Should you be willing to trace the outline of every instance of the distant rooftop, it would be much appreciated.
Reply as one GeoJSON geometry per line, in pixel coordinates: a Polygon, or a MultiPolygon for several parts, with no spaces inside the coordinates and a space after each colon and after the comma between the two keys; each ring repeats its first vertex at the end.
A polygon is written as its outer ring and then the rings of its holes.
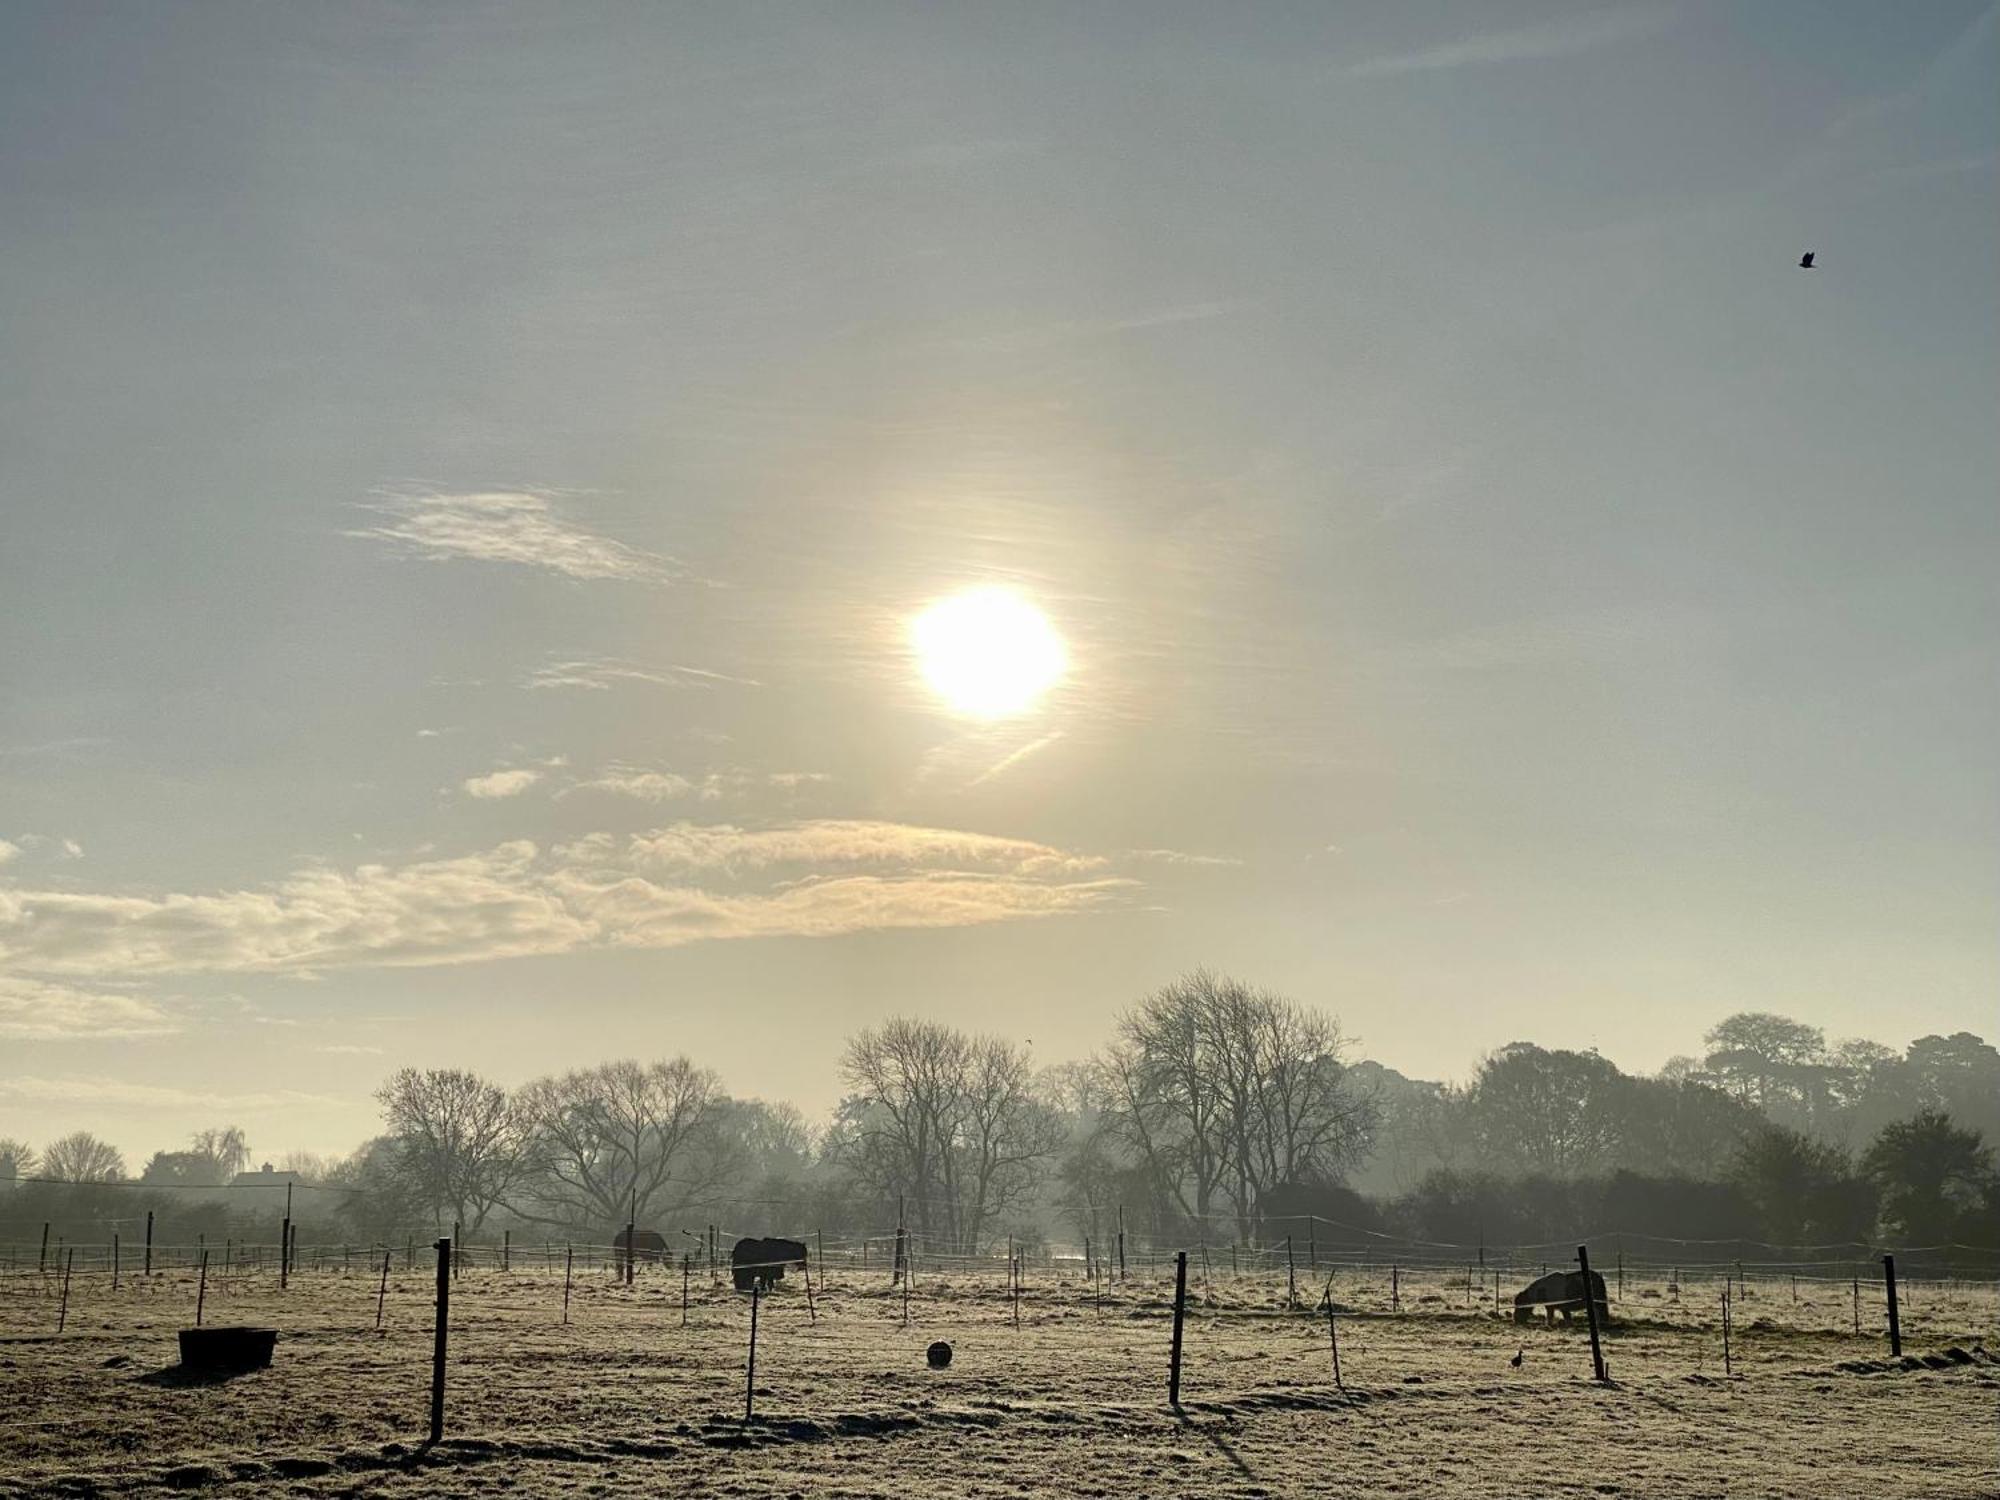
{"type": "Polygon", "coordinates": [[[302,1182],[301,1174],[290,1171],[275,1171],[267,1161],[258,1170],[238,1172],[231,1180],[231,1186],[265,1185],[281,1185],[302,1182]]]}

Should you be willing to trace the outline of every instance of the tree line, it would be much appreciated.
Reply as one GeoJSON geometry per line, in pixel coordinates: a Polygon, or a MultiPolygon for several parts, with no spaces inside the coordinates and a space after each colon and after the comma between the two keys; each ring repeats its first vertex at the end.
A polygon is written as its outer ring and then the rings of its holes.
{"type": "MultiPolygon", "coordinates": [[[[821,1122],[788,1104],[730,1095],[716,1074],[687,1057],[614,1061],[507,1086],[464,1069],[400,1069],[379,1088],[383,1131],[343,1160],[287,1162],[310,1187],[299,1213],[322,1234],[376,1241],[447,1230],[601,1242],[628,1220],[668,1230],[718,1222],[739,1233],[808,1228],[858,1235],[905,1223],[929,1245],[948,1252],[1106,1236],[1121,1224],[1153,1238],[1221,1242],[1279,1238],[1310,1214],[1323,1243],[1388,1235],[1467,1245],[1545,1242],[1592,1229],[1794,1245],[1877,1241],[2000,1247],[2000,1179],[1988,1141],[2000,1127],[2000,1053],[1972,1034],[1920,1038],[1901,1054],[1873,1043],[1839,1042],[1783,1017],[1746,1012],[1710,1030],[1702,1057],[1676,1058],[1655,1075],[1628,1075],[1600,1055],[1512,1042],[1485,1057],[1464,1085],[1414,1080],[1352,1052],[1330,1013],[1227,977],[1199,970],[1153,992],[1121,1014],[1109,1044],[1086,1061],[1036,1069],[1024,1045],[906,1016],[855,1033],[841,1055],[842,1102],[821,1122]]],[[[217,1235],[255,1213],[222,1190],[250,1159],[241,1130],[204,1130],[184,1150],[155,1153],[118,1206],[92,1187],[128,1180],[117,1150],[83,1131],[41,1147],[0,1139],[0,1201],[0,1222],[60,1218],[75,1238],[148,1200],[217,1235]]]]}

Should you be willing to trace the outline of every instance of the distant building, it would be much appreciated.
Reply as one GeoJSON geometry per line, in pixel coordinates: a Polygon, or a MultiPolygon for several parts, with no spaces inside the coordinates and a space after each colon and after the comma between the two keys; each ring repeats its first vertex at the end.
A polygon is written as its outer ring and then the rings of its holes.
{"type": "Polygon", "coordinates": [[[304,1179],[299,1173],[290,1171],[275,1171],[270,1163],[266,1162],[257,1171],[245,1171],[237,1173],[229,1184],[232,1188],[255,1187],[281,1188],[293,1184],[302,1183],[304,1179]]]}

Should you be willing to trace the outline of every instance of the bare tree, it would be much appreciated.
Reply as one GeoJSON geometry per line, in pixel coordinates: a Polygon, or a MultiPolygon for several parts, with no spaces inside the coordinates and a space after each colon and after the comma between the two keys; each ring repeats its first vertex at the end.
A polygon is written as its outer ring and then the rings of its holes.
{"type": "Polygon", "coordinates": [[[1379,1112],[1375,1100],[1349,1084],[1342,1059],[1346,1043],[1331,1016],[1203,970],[1155,991],[1124,1017],[1104,1070],[1110,1093],[1106,1122],[1175,1208],[1188,1217],[1205,1221],[1227,1203],[1246,1235],[1262,1198],[1281,1186],[1339,1181],[1366,1149],[1379,1112]]]}
{"type": "Polygon", "coordinates": [[[1144,1166],[1157,1188],[1184,1216],[1204,1221],[1211,1213],[1224,1186],[1228,1163],[1219,1090],[1206,1053],[1203,1014],[1223,982],[1201,970],[1154,992],[1119,1021],[1119,1035],[1106,1056],[1105,1073],[1109,1096],[1106,1124],[1144,1166]]]}
{"type": "Polygon", "coordinates": [[[399,1161],[422,1200],[441,1220],[445,1211],[468,1229],[477,1229],[524,1167],[520,1115],[502,1088],[465,1069],[420,1070],[405,1068],[394,1074],[377,1093],[390,1132],[399,1142],[399,1161]]]}
{"type": "Polygon", "coordinates": [[[886,1192],[899,1192],[909,1199],[917,1230],[927,1238],[952,1231],[948,1202],[949,1154],[963,1093],[969,1038],[937,1023],[898,1017],[849,1039],[842,1075],[855,1091],[859,1122],[859,1151],[848,1163],[886,1192]]]}
{"type": "Polygon", "coordinates": [[[42,1174],[58,1181],[75,1183],[113,1181],[123,1178],[125,1169],[121,1154],[112,1146],[86,1131],[78,1131],[52,1142],[43,1150],[42,1174]]]}
{"type": "Polygon", "coordinates": [[[730,1175],[733,1156],[718,1125],[726,1102],[717,1075],[681,1056],[648,1064],[626,1060],[537,1080],[520,1091],[521,1116],[531,1138],[531,1166],[511,1192],[508,1205],[525,1218],[568,1225],[622,1226],[630,1215],[643,1223],[667,1209],[705,1202],[730,1175]]]}
{"type": "Polygon", "coordinates": [[[11,1187],[20,1180],[35,1175],[39,1162],[37,1154],[26,1142],[9,1138],[0,1138],[0,1182],[11,1187]]]}
{"type": "Polygon", "coordinates": [[[949,1158],[951,1196],[957,1210],[956,1239],[969,1253],[981,1247],[989,1225],[1022,1205],[1032,1194],[1065,1141],[1062,1118],[1035,1093],[1027,1050],[993,1037],[975,1038],[969,1049],[958,1137],[949,1158]]]}
{"type": "Polygon", "coordinates": [[[199,1131],[192,1137],[192,1149],[214,1163],[218,1181],[226,1183],[246,1168],[250,1159],[250,1152],[245,1133],[240,1127],[229,1126],[199,1131]]]}
{"type": "Polygon", "coordinates": [[[854,1129],[845,1146],[845,1166],[884,1194],[904,1194],[920,1235],[968,1254],[980,1248],[996,1220],[1031,1197],[1064,1143],[1059,1116],[1037,1096],[1027,1051],[997,1038],[970,1036],[933,1022],[894,1017],[879,1028],[866,1030],[849,1040],[842,1073],[855,1092],[846,1107],[854,1129]]]}

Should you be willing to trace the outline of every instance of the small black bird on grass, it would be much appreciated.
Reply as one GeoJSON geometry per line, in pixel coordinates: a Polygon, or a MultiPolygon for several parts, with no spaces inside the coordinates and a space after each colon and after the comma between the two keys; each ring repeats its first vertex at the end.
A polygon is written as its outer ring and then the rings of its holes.
{"type": "Polygon", "coordinates": [[[1523,1345],[1517,1354],[1511,1358],[1509,1362],[1511,1366],[1518,1369],[1522,1367],[1524,1361],[1525,1349],[1523,1345]]]}
{"type": "Polygon", "coordinates": [[[1815,252],[1809,251],[1804,253],[1798,263],[1798,267],[1804,269],[1816,269],[1815,262],[1815,252]]]}

